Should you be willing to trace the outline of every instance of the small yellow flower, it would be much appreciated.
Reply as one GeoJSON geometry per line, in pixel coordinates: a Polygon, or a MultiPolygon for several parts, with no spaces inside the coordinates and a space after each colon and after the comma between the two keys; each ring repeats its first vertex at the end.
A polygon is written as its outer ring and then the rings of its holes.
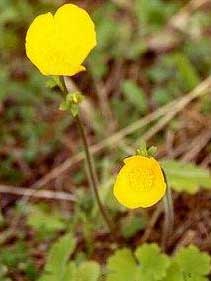
{"type": "Polygon", "coordinates": [[[164,195],[166,190],[166,186],[163,174],[159,164],[154,158],[150,158],[141,156],[132,156],[124,160],[125,165],[121,169],[117,177],[114,187],[114,194],[117,200],[123,205],[127,207],[132,209],[140,207],[149,207],[153,205],[159,201],[164,195]]]}
{"type": "Polygon", "coordinates": [[[65,4],[56,11],[55,15],[48,13],[37,16],[29,27],[26,37],[26,54],[31,61],[40,71],[43,75],[62,75],[71,76],[86,69],[81,65],[90,52],[96,45],[96,33],[94,24],[86,11],[76,5],[70,4],[65,4]]]}

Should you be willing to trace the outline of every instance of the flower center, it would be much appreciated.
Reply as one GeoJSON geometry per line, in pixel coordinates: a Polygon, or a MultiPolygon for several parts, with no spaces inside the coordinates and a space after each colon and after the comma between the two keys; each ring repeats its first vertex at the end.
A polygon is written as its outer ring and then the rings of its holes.
{"type": "Polygon", "coordinates": [[[138,169],[131,171],[128,176],[129,183],[132,189],[137,192],[146,192],[150,190],[153,184],[155,176],[152,170],[150,169],[138,169]]]}

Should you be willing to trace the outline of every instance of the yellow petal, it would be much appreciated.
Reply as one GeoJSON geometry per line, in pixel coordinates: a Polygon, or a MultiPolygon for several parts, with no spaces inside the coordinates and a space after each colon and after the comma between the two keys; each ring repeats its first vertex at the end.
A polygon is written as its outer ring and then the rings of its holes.
{"type": "Polygon", "coordinates": [[[94,24],[86,11],[76,5],[66,4],[58,9],[54,16],[50,13],[41,15],[35,18],[28,30],[26,37],[26,53],[28,57],[37,68],[45,75],[62,75],[71,76],[86,69],[82,65],[83,61],[85,60],[89,53],[96,45],[96,36],[94,24]]]}
{"type": "Polygon", "coordinates": [[[131,162],[135,163],[137,163],[135,162],[140,160],[140,156],[136,155],[128,157],[123,160],[124,164],[127,164],[131,162]]]}
{"type": "Polygon", "coordinates": [[[124,160],[125,164],[121,169],[117,177],[114,187],[114,194],[117,200],[123,205],[127,207],[132,209],[140,207],[149,207],[153,205],[159,201],[164,195],[166,190],[166,186],[163,175],[162,171],[158,162],[154,158],[150,158],[139,156],[132,156],[124,160]]]}

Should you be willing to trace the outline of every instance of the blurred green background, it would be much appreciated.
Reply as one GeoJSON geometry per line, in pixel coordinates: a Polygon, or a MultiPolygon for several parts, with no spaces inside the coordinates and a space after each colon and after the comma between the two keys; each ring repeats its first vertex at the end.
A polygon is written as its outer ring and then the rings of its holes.
{"type": "MultiPolygon", "coordinates": [[[[179,110],[179,115],[171,117],[153,133],[149,130],[159,122],[159,118],[146,122],[146,126],[136,126],[136,122],[174,101],[178,101],[202,83],[211,73],[211,1],[123,0],[70,1],[88,10],[96,25],[98,44],[86,61],[87,72],[82,72],[66,82],[75,87],[87,95],[87,100],[82,104],[81,114],[93,149],[96,153],[95,157],[101,195],[114,219],[118,220],[120,234],[128,239],[129,245],[133,248],[141,243],[149,221],[156,208],[135,211],[131,214],[117,204],[112,195],[112,185],[123,158],[132,154],[145,135],[149,145],[157,145],[159,158],[171,159],[163,161],[163,166],[168,172],[169,180],[174,190],[176,217],[175,222],[177,230],[167,250],[170,254],[184,238],[183,234],[191,230],[194,234],[187,244],[194,243],[202,250],[211,251],[210,240],[210,195],[211,181],[208,171],[211,165],[210,149],[211,105],[211,98],[208,86],[205,94],[179,110]],[[113,136],[114,140],[104,144],[99,148],[103,140],[113,136]],[[120,131],[127,126],[131,129],[127,135],[120,131]],[[181,160],[193,163],[183,165],[181,160]],[[121,136],[115,135],[119,130],[121,136]]],[[[36,15],[50,11],[54,12],[65,1],[0,0],[0,184],[1,199],[0,252],[0,280],[38,280],[46,260],[48,249],[56,238],[69,230],[77,237],[78,241],[74,256],[77,261],[93,259],[103,264],[113,249],[114,245],[104,226],[96,205],[88,188],[86,170],[77,155],[82,150],[75,124],[71,117],[58,109],[61,99],[58,88],[51,77],[43,77],[26,57],[24,44],[26,31],[30,23],[36,15]],[[25,191],[34,188],[52,191],[50,200],[46,199],[46,193],[39,197],[24,197],[25,191]],[[73,195],[75,202],[57,199],[59,193],[73,195]],[[67,165],[67,170],[64,165],[70,157],[76,157],[76,161],[67,165]],[[57,173],[46,180],[52,170],[57,173]],[[62,165],[62,172],[58,171],[62,165]]],[[[146,241],[161,243],[161,216],[159,216],[146,241]]],[[[173,105],[160,117],[170,114],[176,109],[173,105]]],[[[84,281],[95,280],[87,277],[84,281]]]]}

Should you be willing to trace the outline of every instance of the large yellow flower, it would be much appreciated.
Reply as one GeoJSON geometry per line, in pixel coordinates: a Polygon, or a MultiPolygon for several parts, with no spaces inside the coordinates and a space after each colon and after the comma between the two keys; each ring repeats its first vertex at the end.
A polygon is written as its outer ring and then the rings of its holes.
{"type": "Polygon", "coordinates": [[[83,62],[90,52],[96,45],[96,33],[94,24],[86,11],[73,4],[65,4],[57,10],[54,16],[50,13],[43,14],[36,17],[30,26],[26,36],[26,54],[33,64],[45,75],[64,75],[71,76],[85,69],[82,65],[83,62]]]}
{"type": "Polygon", "coordinates": [[[141,156],[132,156],[124,160],[125,165],[121,169],[117,177],[114,187],[114,194],[118,201],[123,205],[127,207],[132,209],[140,207],[149,207],[153,205],[159,201],[164,195],[166,190],[166,186],[163,174],[159,164],[154,158],[150,158],[141,156]]]}

